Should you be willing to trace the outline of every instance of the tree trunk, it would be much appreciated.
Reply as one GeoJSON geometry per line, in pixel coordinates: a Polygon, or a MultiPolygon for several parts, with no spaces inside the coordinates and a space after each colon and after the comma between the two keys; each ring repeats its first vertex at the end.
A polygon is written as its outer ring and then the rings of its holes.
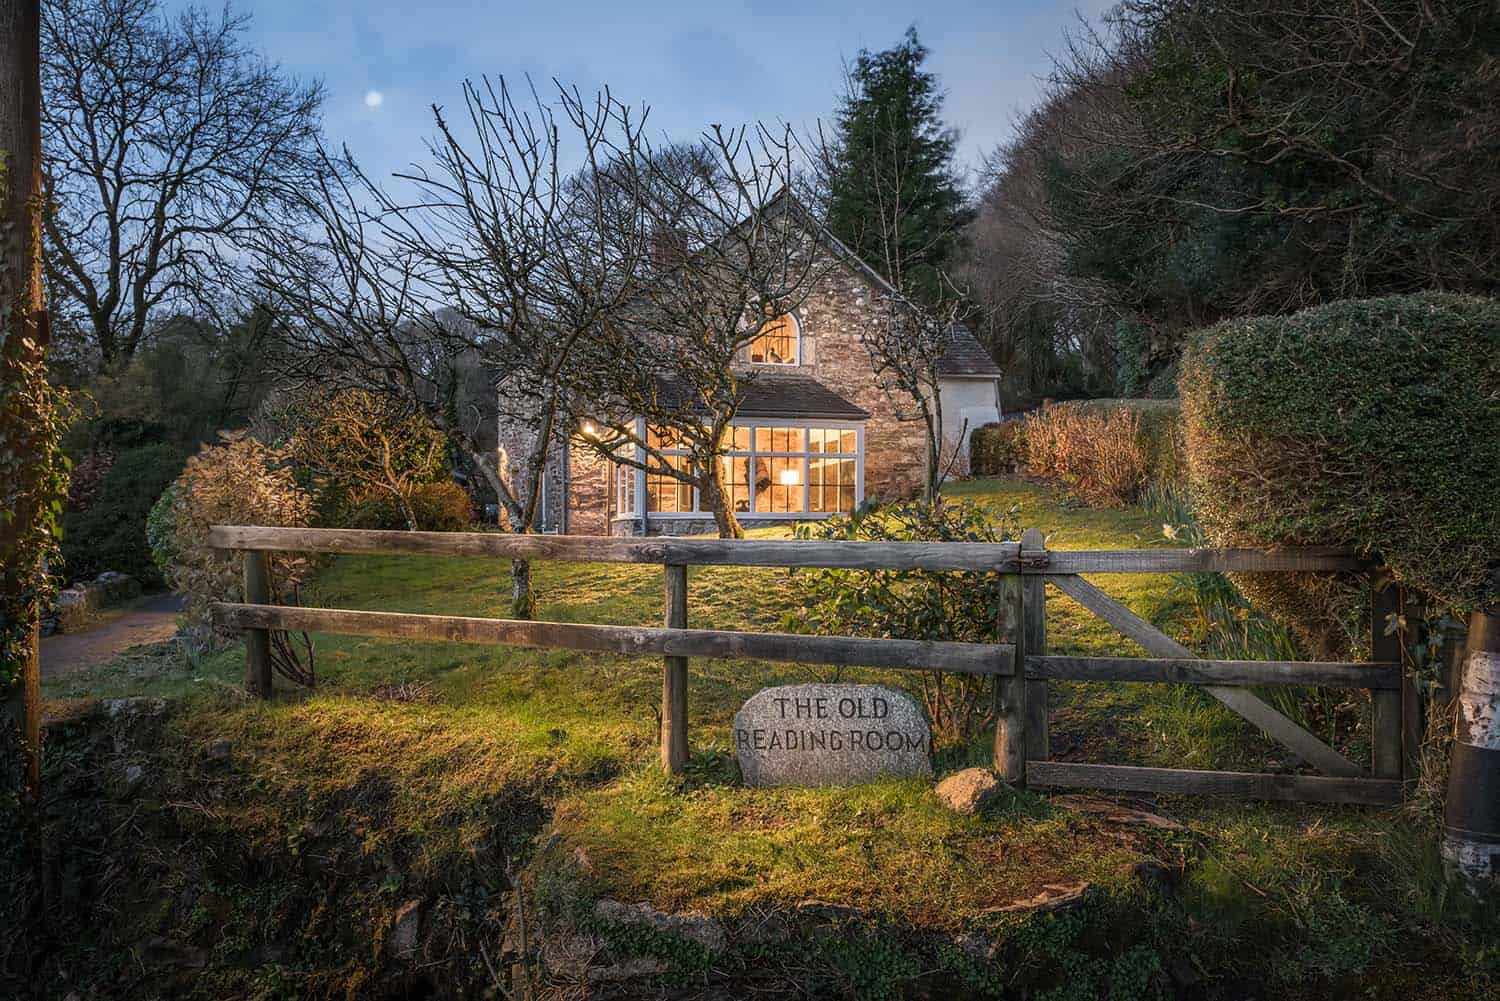
{"type": "MultiPolygon", "coordinates": [[[[4,361],[0,373],[7,380],[14,374],[25,385],[27,368],[44,362],[48,339],[41,279],[41,241],[42,175],[40,129],[40,0],[0,0],[0,152],[4,157],[4,178],[0,188],[0,293],[10,299],[1,315],[9,311],[9,329],[3,330],[4,361]]],[[[45,858],[41,838],[41,706],[39,688],[38,609],[34,600],[25,607],[18,676],[21,751],[25,755],[23,801],[32,826],[42,906],[45,911],[45,858]]],[[[11,513],[0,550],[7,553],[44,512],[36,508],[34,492],[22,491],[26,504],[11,513]]],[[[3,446],[24,448],[35,439],[23,429],[0,428],[8,439],[3,446]]],[[[9,590],[29,580],[28,573],[0,573],[0,585],[9,590]]],[[[0,596],[8,607],[22,604],[25,590],[0,596]]],[[[44,469],[46,455],[25,457],[44,469]]],[[[28,559],[36,557],[23,551],[19,555],[28,559]]]]}
{"type": "Polygon", "coordinates": [[[745,537],[744,530],[734,513],[729,507],[727,494],[723,486],[721,461],[716,457],[707,464],[708,472],[700,486],[700,493],[713,515],[720,539],[741,539],[745,537]]]}
{"type": "Polygon", "coordinates": [[[531,561],[524,559],[512,559],[511,564],[512,588],[512,605],[511,614],[512,618],[529,620],[535,616],[535,597],[531,583],[531,561]]]}
{"type": "Polygon", "coordinates": [[[1452,751],[1444,815],[1443,859],[1476,894],[1500,881],[1500,605],[1475,610],[1470,617],[1466,656],[1458,696],[1455,740],[1452,751]]]}

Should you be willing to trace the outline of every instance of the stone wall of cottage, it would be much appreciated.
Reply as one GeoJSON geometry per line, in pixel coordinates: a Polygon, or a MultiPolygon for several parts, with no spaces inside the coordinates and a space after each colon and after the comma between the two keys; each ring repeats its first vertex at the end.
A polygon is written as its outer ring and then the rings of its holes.
{"type": "Polygon", "coordinates": [[[568,451],[567,534],[588,535],[609,535],[616,500],[610,488],[610,463],[596,454],[581,448],[571,447],[568,451]]]}
{"type": "Polygon", "coordinates": [[[826,269],[796,314],[801,330],[801,365],[795,370],[812,376],[871,415],[865,425],[865,495],[867,499],[891,499],[909,496],[921,487],[926,460],[922,422],[896,420],[892,402],[877,384],[868,353],[860,340],[862,332],[878,315],[877,291],[868,278],[850,268],[835,263],[826,269]]]}

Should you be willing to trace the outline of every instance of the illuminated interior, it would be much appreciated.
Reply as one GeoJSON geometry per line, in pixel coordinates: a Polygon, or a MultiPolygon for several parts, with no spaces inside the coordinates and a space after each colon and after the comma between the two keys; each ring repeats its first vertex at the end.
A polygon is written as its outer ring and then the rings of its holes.
{"type": "Polygon", "coordinates": [[[765,325],[750,344],[750,359],[753,363],[793,365],[798,364],[798,329],[795,319],[789,314],[783,314],[765,325]]]}
{"type": "MultiPolygon", "coordinates": [[[[741,515],[781,515],[851,513],[860,498],[860,435],[856,427],[759,426],[733,425],[728,449],[721,459],[724,464],[723,481],[730,509],[741,515]]],[[[666,473],[645,474],[645,500],[650,514],[709,513],[692,485],[666,473]]],[[[618,512],[623,515],[638,514],[635,468],[617,463],[615,470],[618,512]]],[[[691,461],[686,449],[676,447],[653,432],[648,432],[649,443],[673,469],[689,470],[691,461]]]]}

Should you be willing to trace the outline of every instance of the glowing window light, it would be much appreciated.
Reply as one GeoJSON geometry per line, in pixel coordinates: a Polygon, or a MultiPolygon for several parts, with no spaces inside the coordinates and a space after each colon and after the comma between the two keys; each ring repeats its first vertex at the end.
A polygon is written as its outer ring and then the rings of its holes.
{"type": "Polygon", "coordinates": [[[786,486],[794,486],[800,484],[800,479],[799,470],[792,468],[787,468],[780,471],[779,478],[780,484],[786,486]]]}

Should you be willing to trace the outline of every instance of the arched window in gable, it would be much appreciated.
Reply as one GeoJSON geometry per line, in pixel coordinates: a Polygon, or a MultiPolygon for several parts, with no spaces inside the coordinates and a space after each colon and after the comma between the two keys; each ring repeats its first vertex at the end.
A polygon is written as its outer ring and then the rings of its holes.
{"type": "Polygon", "coordinates": [[[799,364],[800,332],[796,319],[788,312],[766,323],[750,344],[750,361],[757,364],[794,365],[799,364]]]}

